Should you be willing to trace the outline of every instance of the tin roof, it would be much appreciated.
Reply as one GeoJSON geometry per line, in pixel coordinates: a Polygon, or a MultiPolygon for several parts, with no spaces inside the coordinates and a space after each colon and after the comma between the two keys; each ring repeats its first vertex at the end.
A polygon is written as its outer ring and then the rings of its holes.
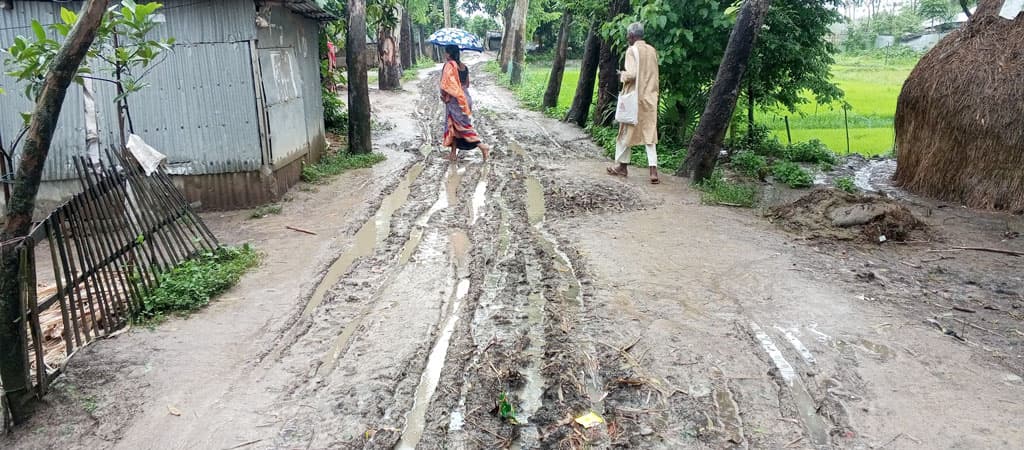
{"type": "Polygon", "coordinates": [[[334,20],[336,17],[324,9],[319,0],[285,0],[285,6],[292,11],[296,13],[315,20],[324,21],[334,20]]]}

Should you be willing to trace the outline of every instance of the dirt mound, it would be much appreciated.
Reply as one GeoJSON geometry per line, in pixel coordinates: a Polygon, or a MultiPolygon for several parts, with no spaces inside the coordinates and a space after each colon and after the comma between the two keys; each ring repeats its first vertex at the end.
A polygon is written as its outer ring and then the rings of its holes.
{"type": "Polygon", "coordinates": [[[909,209],[890,199],[878,196],[856,195],[832,189],[817,189],[791,203],[773,208],[767,213],[770,219],[791,231],[808,235],[812,237],[842,240],[856,240],[876,242],[908,240],[912,234],[923,234],[926,230],[925,224],[915,217],[909,209]]]}
{"type": "Polygon", "coordinates": [[[637,188],[623,183],[610,180],[598,181],[592,180],[552,179],[545,183],[545,203],[548,211],[557,212],[563,215],[572,216],[611,212],[623,212],[644,209],[649,206],[643,199],[645,195],[637,188]]]}

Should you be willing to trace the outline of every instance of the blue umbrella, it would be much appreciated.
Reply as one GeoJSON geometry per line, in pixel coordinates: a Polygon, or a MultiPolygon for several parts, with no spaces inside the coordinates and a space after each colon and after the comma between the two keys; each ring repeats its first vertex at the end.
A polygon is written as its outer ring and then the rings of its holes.
{"type": "Polygon", "coordinates": [[[482,52],[484,51],[482,40],[477,36],[465,30],[454,28],[442,28],[429,36],[427,41],[439,46],[452,45],[457,45],[462,50],[482,52]]]}

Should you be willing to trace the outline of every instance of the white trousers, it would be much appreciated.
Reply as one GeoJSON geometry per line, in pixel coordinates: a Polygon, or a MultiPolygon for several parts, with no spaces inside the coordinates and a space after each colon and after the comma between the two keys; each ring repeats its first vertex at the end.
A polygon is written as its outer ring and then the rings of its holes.
{"type": "MultiPolygon", "coordinates": [[[[616,141],[616,162],[624,164],[629,164],[631,159],[632,152],[632,148],[623,144],[621,141],[616,141]]],[[[656,148],[656,144],[646,144],[645,147],[649,167],[657,167],[658,163],[658,160],[656,148]]]]}

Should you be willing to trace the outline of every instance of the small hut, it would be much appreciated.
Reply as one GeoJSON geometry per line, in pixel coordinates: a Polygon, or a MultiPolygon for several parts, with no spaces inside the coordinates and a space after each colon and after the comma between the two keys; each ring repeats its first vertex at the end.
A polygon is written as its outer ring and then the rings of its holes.
{"type": "Polygon", "coordinates": [[[921,59],[905,83],[898,100],[895,121],[897,160],[896,183],[912,192],[977,208],[1024,211],[1024,97],[1024,15],[1020,14],[1020,1],[981,0],[976,12],[966,25],[948,35],[921,59]]]}

